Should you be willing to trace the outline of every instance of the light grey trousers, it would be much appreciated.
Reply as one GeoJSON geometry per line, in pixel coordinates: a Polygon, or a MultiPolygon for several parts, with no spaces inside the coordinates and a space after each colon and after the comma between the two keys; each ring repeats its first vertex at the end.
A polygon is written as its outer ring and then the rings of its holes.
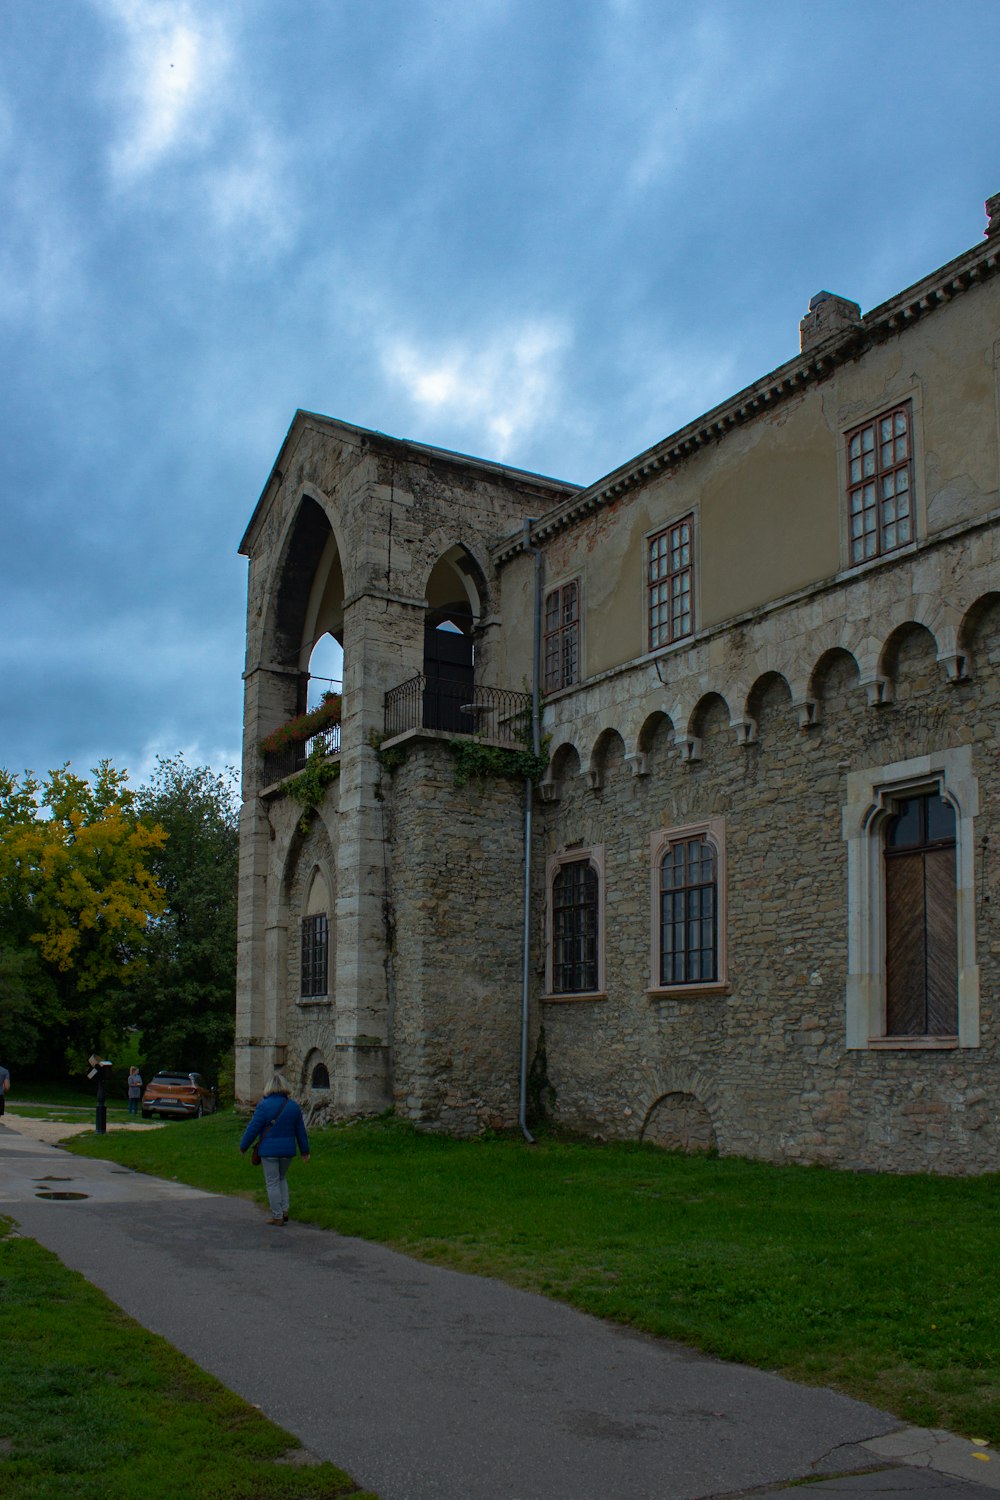
{"type": "Polygon", "coordinates": [[[262,1156],[262,1167],[270,1210],[273,1217],[280,1218],[287,1216],[289,1208],[289,1197],[287,1181],[287,1172],[293,1157],[276,1157],[262,1156]]]}

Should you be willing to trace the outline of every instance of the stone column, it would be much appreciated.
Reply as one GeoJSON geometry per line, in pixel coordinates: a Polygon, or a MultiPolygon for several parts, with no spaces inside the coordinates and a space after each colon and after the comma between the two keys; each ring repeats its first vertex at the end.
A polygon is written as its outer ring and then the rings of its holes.
{"type": "Polygon", "coordinates": [[[420,668],[406,662],[413,649],[422,649],[423,601],[405,599],[371,588],[346,601],[344,617],[344,719],[342,723],[336,911],[336,966],[337,1060],[336,1102],[339,1110],[358,1111],[383,1109],[391,1103],[389,1011],[385,914],[387,852],[384,845],[383,806],[377,794],[381,774],[372,740],[383,735],[385,692],[420,668]]]}

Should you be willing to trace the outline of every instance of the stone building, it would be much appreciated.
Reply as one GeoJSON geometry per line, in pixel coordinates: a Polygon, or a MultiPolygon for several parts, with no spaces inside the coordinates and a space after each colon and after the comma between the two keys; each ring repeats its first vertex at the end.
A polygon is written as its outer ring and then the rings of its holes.
{"type": "Polygon", "coordinates": [[[241,545],[249,560],[236,1090],[250,1099],[277,1063],[307,1098],[341,1116],[390,1108],[427,1127],[464,1133],[523,1124],[537,1108],[576,1131],[783,1160],[959,1172],[998,1168],[1000,745],[1000,198],[990,199],[983,242],[870,313],[825,291],[811,301],[793,360],[587,488],[297,412],[241,545]],[[316,715],[286,730],[291,745],[276,754],[274,731],[305,712],[312,648],[328,634],[344,647],[340,722],[315,733],[316,715]]]}

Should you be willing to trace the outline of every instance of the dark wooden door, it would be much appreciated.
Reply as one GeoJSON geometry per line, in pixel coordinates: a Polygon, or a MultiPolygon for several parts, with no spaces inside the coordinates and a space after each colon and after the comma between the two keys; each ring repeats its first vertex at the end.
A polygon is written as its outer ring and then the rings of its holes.
{"type": "Polygon", "coordinates": [[[938,796],[907,799],[887,828],[885,862],[886,966],[886,1034],[892,1036],[953,1036],[957,1034],[958,988],[956,865],[953,811],[938,796]]]}
{"type": "Polygon", "coordinates": [[[462,710],[471,703],[474,683],[473,641],[471,635],[456,628],[445,628],[448,623],[428,620],[425,626],[424,651],[424,698],[423,727],[469,733],[476,728],[474,716],[462,710]]]}

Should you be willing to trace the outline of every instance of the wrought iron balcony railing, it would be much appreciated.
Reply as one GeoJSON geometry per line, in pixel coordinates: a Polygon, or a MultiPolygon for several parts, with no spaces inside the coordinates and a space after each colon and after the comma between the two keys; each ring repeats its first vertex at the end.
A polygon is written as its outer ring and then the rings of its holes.
{"type": "Polygon", "coordinates": [[[442,730],[514,744],[523,744],[530,736],[531,694],[429,677],[421,673],[385,694],[385,734],[387,739],[418,728],[442,730]]]}
{"type": "Polygon", "coordinates": [[[267,787],[293,774],[303,768],[310,754],[319,749],[326,757],[339,755],[341,726],[337,723],[318,733],[306,741],[287,746],[280,750],[266,754],[263,758],[262,784],[267,787]]]}

